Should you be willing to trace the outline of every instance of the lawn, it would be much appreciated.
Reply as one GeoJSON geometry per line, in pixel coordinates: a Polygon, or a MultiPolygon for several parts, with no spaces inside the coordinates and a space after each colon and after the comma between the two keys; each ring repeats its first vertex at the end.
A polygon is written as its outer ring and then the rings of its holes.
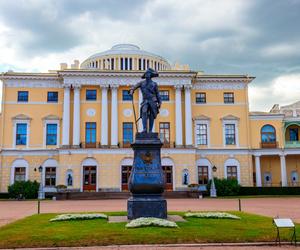
{"type": "MultiPolygon", "coordinates": [[[[69,246],[84,246],[122,244],[148,244],[171,243],[193,243],[216,242],[243,242],[266,241],[274,241],[276,237],[276,230],[272,223],[272,218],[239,212],[230,212],[233,214],[240,216],[241,220],[202,219],[192,218],[188,218],[186,222],[177,222],[179,228],[174,229],[153,227],[133,229],[125,229],[125,223],[109,223],[103,219],[83,221],[54,222],[50,223],[49,219],[53,218],[56,214],[48,214],[34,215],[15,222],[0,228],[0,248],[29,247],[46,247],[69,246]]],[[[292,232],[284,229],[282,236],[283,240],[289,240],[292,232]]],[[[126,213],[105,213],[109,215],[123,215],[126,213]]],[[[300,234],[300,226],[297,224],[297,233],[300,234]]],[[[183,215],[183,213],[176,213],[175,214],[183,215]]]]}

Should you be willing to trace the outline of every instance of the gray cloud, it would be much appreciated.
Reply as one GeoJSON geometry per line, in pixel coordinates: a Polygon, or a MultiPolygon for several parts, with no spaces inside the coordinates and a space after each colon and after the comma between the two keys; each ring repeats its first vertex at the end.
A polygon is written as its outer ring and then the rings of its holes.
{"type": "MultiPolygon", "coordinates": [[[[299,14],[300,6],[300,1],[294,0],[231,0],[217,1],[195,0],[162,0],[141,1],[137,0],[88,0],[18,1],[20,0],[8,1],[0,0],[0,35],[1,25],[9,28],[3,32],[2,46],[10,49],[15,56],[17,61],[24,61],[24,58],[35,58],[45,56],[59,57],[55,63],[59,63],[62,55],[73,52],[72,58],[80,57],[84,58],[95,52],[107,49],[116,43],[123,42],[130,42],[138,44],[142,48],[163,56],[172,62],[179,61],[184,64],[189,64],[194,70],[203,70],[208,73],[249,74],[256,76],[253,86],[262,87],[271,86],[275,78],[283,75],[300,73],[300,35],[298,31],[300,24],[299,14]]],[[[5,69],[13,62],[6,62],[6,66],[0,62],[0,71],[5,69]]],[[[275,101],[270,99],[258,107],[265,107],[275,101]]],[[[20,63],[16,68],[22,68],[20,63]]],[[[56,64],[50,66],[56,69],[56,64]]]]}

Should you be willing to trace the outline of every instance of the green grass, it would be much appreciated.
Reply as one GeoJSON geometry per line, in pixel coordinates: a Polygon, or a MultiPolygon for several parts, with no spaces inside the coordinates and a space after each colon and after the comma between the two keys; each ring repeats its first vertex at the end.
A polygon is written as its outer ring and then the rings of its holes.
{"type": "MultiPolygon", "coordinates": [[[[48,214],[34,215],[15,222],[0,228],[0,248],[29,247],[46,247],[69,246],[84,246],[122,244],[143,244],[176,243],[193,243],[216,242],[244,242],[267,241],[274,241],[276,237],[276,230],[272,223],[272,219],[267,217],[238,212],[230,212],[233,214],[240,216],[241,220],[202,219],[192,218],[188,218],[186,222],[178,222],[179,228],[175,229],[154,227],[131,229],[125,229],[125,223],[108,223],[104,219],[84,221],[48,222],[57,214],[48,214]]],[[[292,232],[288,230],[282,230],[282,240],[289,240],[292,232]]],[[[125,213],[105,213],[109,215],[125,215],[125,213]]],[[[300,226],[297,225],[297,233],[300,234],[300,226]]],[[[173,214],[183,215],[183,213],[174,212],[173,214]]]]}

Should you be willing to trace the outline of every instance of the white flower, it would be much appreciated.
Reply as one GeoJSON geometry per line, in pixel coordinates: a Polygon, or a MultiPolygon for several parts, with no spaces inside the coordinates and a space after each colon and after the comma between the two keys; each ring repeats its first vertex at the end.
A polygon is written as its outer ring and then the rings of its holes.
{"type": "Polygon", "coordinates": [[[60,221],[77,220],[83,220],[100,219],[106,219],[108,218],[107,215],[103,214],[60,214],[62,215],[58,215],[54,218],[49,220],[51,221],[49,222],[60,221]]]}
{"type": "Polygon", "coordinates": [[[191,212],[189,213],[185,213],[184,217],[190,217],[203,218],[207,218],[224,219],[241,219],[241,218],[235,215],[223,212],[197,212],[193,213],[191,212]]]}
{"type": "Polygon", "coordinates": [[[156,218],[150,217],[143,217],[136,219],[126,224],[126,228],[133,228],[150,226],[167,227],[176,228],[178,227],[176,223],[174,222],[163,219],[156,218]]]}

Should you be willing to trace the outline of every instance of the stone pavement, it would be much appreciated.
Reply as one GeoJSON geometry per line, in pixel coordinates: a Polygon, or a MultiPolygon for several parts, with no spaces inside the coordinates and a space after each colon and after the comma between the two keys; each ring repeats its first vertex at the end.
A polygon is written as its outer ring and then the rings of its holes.
{"type": "MultiPolygon", "coordinates": [[[[247,198],[241,200],[242,207],[242,211],[273,217],[287,217],[291,218],[296,222],[300,223],[300,197],[284,197],[282,198],[247,198]]],[[[46,200],[41,202],[41,213],[55,213],[78,212],[92,212],[96,211],[100,212],[117,211],[126,211],[127,207],[127,200],[77,200],[55,201],[46,200]]],[[[223,211],[238,210],[238,199],[205,199],[168,199],[168,211],[223,211]]],[[[0,226],[14,221],[21,218],[37,213],[37,201],[0,201],[0,226]]]]}

